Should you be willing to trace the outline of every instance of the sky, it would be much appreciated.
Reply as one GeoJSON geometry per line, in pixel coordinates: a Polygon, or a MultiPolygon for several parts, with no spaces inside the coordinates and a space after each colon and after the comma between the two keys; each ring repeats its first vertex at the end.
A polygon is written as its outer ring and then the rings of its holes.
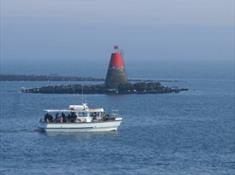
{"type": "Polygon", "coordinates": [[[0,73],[53,74],[68,74],[95,75],[102,76],[106,73],[105,70],[108,64],[113,45],[119,45],[123,53],[126,64],[130,74],[138,76],[135,72],[139,71],[141,75],[152,76],[160,73],[163,78],[167,73],[171,77],[175,75],[180,71],[188,73],[204,71],[201,76],[207,72],[207,68],[213,69],[213,71],[221,72],[220,76],[234,73],[235,60],[234,56],[235,44],[235,0],[131,0],[44,0],[0,0],[0,41],[1,45],[0,50],[0,73]],[[150,74],[146,73],[143,69],[149,69],[150,74]]]}

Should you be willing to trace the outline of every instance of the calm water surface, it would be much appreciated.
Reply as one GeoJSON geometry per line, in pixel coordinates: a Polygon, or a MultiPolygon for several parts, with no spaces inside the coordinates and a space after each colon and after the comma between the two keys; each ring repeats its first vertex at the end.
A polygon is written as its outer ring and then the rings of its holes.
{"type": "MultiPolygon", "coordinates": [[[[71,104],[79,104],[82,96],[70,94],[63,95],[55,94],[46,95],[40,94],[23,94],[18,91],[22,87],[35,87],[47,84],[49,82],[0,82],[0,142],[0,174],[13,175],[17,174],[26,175],[38,174],[42,175],[61,174],[90,174],[129,174],[184,175],[197,175],[201,174],[226,175],[235,175],[235,80],[186,80],[176,83],[191,90],[177,94],[133,95],[110,96],[104,95],[86,95],[86,100],[90,106],[102,106],[108,110],[118,109],[123,116],[124,120],[118,132],[104,133],[46,134],[41,133],[36,130],[39,119],[43,114],[42,110],[46,108],[64,108],[71,104]]],[[[60,82],[52,82],[57,84],[60,82]]]]}

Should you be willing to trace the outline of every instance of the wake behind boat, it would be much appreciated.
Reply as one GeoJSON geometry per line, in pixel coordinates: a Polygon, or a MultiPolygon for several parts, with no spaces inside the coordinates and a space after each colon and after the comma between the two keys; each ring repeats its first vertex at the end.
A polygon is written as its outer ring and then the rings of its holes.
{"type": "Polygon", "coordinates": [[[103,108],[89,108],[85,103],[81,105],[70,105],[68,109],[50,109],[44,110],[46,113],[42,119],[41,118],[39,124],[40,122],[39,128],[45,131],[50,132],[85,132],[112,131],[116,131],[120,125],[123,119],[116,114],[112,114],[110,115],[105,112],[103,108]]]}

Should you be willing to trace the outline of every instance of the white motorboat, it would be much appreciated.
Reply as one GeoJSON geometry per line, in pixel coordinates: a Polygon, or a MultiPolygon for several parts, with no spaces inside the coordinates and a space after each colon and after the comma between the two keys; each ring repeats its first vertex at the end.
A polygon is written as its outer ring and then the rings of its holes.
{"type": "Polygon", "coordinates": [[[117,113],[114,113],[110,115],[105,112],[103,108],[89,108],[85,103],[81,105],[70,105],[68,109],[50,109],[44,110],[46,113],[42,119],[40,119],[40,123],[39,128],[47,132],[85,132],[112,131],[116,131],[120,125],[122,121],[122,120],[121,116],[120,118],[117,113]]]}

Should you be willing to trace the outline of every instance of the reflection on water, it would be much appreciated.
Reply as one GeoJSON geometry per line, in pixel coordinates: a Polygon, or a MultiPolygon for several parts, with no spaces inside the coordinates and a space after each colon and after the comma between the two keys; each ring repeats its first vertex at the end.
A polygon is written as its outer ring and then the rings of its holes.
{"type": "Polygon", "coordinates": [[[91,138],[99,136],[104,137],[117,137],[119,135],[118,131],[102,132],[46,132],[41,130],[40,132],[43,134],[45,134],[46,136],[53,137],[68,136],[77,137],[75,138],[80,138],[93,139],[91,138]]]}
{"type": "Polygon", "coordinates": [[[0,134],[15,133],[27,133],[38,132],[37,128],[36,130],[26,129],[0,129],[0,134]]]}

